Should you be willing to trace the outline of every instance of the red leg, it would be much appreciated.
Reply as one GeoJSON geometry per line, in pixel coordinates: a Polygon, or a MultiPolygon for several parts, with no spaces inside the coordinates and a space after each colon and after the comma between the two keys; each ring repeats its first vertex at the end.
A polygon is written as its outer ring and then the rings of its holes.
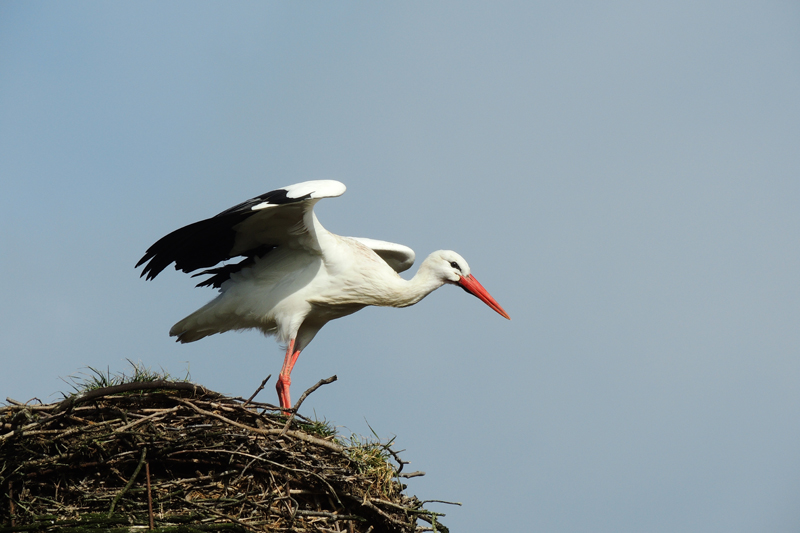
{"type": "Polygon", "coordinates": [[[295,339],[292,339],[287,348],[283,365],[277,380],[276,387],[281,407],[285,409],[292,407],[290,396],[290,389],[291,381],[290,374],[299,356],[300,351],[294,351],[295,339]]]}

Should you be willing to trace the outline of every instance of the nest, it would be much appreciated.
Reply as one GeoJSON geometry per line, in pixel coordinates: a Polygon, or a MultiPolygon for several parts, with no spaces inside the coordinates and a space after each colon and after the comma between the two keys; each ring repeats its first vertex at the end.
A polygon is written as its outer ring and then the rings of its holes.
{"type": "Polygon", "coordinates": [[[427,511],[416,497],[404,495],[401,479],[423,473],[402,474],[404,464],[388,444],[338,438],[329,425],[294,414],[288,417],[272,405],[226,397],[190,383],[157,381],[100,388],[49,405],[30,405],[12,401],[0,410],[0,531],[57,531],[61,532],[149,530],[163,532],[222,531],[396,532],[447,531],[437,520],[441,514],[427,511]]]}

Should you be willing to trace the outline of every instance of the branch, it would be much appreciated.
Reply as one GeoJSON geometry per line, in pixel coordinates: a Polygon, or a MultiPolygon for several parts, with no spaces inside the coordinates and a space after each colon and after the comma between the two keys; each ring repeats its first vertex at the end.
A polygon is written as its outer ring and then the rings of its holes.
{"type": "Polygon", "coordinates": [[[215,418],[233,426],[264,435],[286,435],[341,453],[345,448],[332,442],[298,431],[286,431],[275,429],[263,429],[239,423],[217,414],[209,411],[205,411],[192,403],[178,398],[174,399],[183,404],[188,406],[203,415],[215,418]]]}
{"type": "Polygon", "coordinates": [[[149,526],[150,530],[154,529],[154,518],[152,502],[151,482],[150,475],[149,462],[146,462],[145,466],[146,468],[147,496],[148,504],[149,526]]]}
{"type": "Polygon", "coordinates": [[[164,416],[166,414],[175,412],[179,409],[178,405],[173,407],[168,409],[160,410],[152,414],[138,419],[128,424],[115,429],[114,432],[119,433],[130,429],[146,421],[151,420],[160,416],[164,416]]]}
{"type": "Polygon", "coordinates": [[[91,390],[75,396],[72,396],[59,403],[54,412],[56,414],[70,409],[76,405],[87,401],[123,392],[127,392],[139,390],[164,389],[171,390],[184,390],[191,391],[196,394],[199,392],[203,394],[215,395],[216,394],[201,386],[186,382],[176,382],[161,380],[152,381],[129,383],[114,386],[91,390]]]}
{"type": "Polygon", "coordinates": [[[243,407],[246,407],[255,397],[261,390],[263,390],[267,382],[271,377],[271,373],[262,381],[260,385],[252,395],[244,402],[243,407]]]}
{"type": "Polygon", "coordinates": [[[117,495],[112,502],[108,512],[109,517],[112,515],[115,507],[118,502],[122,497],[130,488],[133,484],[143,465],[145,461],[146,456],[147,448],[143,448],[140,460],[133,474],[130,479],[125,486],[117,495]]]}
{"type": "Polygon", "coordinates": [[[313,386],[305,391],[298,400],[294,406],[282,431],[281,435],[285,434],[300,406],[309,395],[323,385],[332,383],[338,380],[336,374],[326,379],[322,379],[313,386]]]}

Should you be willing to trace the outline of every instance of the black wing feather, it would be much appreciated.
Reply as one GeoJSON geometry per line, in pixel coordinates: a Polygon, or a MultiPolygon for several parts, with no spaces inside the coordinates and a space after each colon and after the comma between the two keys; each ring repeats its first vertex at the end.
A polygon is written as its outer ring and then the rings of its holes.
{"type": "Polygon", "coordinates": [[[239,263],[205,271],[195,275],[212,274],[213,276],[197,285],[218,287],[234,273],[253,263],[256,257],[260,257],[274,249],[274,245],[262,244],[232,255],[237,236],[236,226],[261,211],[253,211],[253,207],[263,203],[279,205],[300,202],[310,198],[311,193],[297,198],[288,198],[286,189],[278,189],[246,201],[220,213],[214,217],[193,223],[172,232],[160,239],[150,247],[136,265],[137,268],[146,263],[141,275],[150,280],[154,278],[174,261],[176,269],[187,273],[203,268],[211,267],[236,256],[245,256],[245,260],[239,263]]]}
{"type": "Polygon", "coordinates": [[[254,264],[257,259],[264,256],[277,247],[270,245],[264,245],[249,252],[246,258],[238,263],[225,265],[215,268],[206,270],[192,275],[192,277],[196,277],[206,275],[212,275],[195,286],[200,287],[210,286],[216,288],[220,288],[222,284],[230,278],[231,274],[235,273],[254,264]]]}

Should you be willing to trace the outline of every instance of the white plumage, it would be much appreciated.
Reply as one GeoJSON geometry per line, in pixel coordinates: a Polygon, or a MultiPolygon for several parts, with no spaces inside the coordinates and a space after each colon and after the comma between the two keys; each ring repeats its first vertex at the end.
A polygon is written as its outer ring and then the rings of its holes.
{"type": "Polygon", "coordinates": [[[232,330],[257,329],[287,345],[285,360],[276,385],[282,408],[290,408],[290,373],[299,354],[328,321],[351,314],[368,305],[402,307],[413,305],[445,283],[456,284],[478,297],[505,318],[510,317],[474,278],[466,261],[455,252],[440,250],[427,257],[413,278],[407,281],[397,274],[413,265],[415,255],[411,249],[402,245],[371,239],[338,236],[325,230],[315,216],[312,206],[322,198],[341,196],[346,187],[338,181],[306,181],[278,189],[242,203],[217,215],[174,231],[152,245],[136,266],[146,264],[141,274],[151,280],[171,263],[184,272],[206,269],[194,275],[211,276],[197,286],[212,286],[221,289],[217,297],[173,326],[169,332],[180,342],[192,342],[213,334],[232,330]],[[244,257],[239,263],[218,265],[235,257],[244,257]]]}

